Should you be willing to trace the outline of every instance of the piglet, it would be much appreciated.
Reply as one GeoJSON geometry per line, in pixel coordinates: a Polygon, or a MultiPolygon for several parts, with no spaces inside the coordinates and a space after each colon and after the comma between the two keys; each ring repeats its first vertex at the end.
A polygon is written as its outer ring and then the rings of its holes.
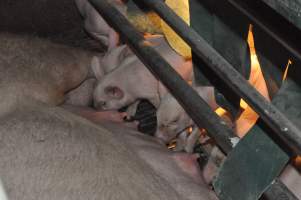
{"type": "MultiPolygon", "coordinates": [[[[87,32],[93,37],[97,40],[101,41],[104,45],[108,46],[108,49],[111,49],[117,46],[119,42],[119,37],[118,33],[107,24],[107,23],[96,10],[90,3],[88,0],[75,0],[75,2],[81,15],[83,16],[84,20],[84,27],[87,32]]],[[[125,4],[124,4],[122,0],[109,0],[109,2],[115,6],[121,13],[125,14],[127,9],[125,4]]]]}
{"type": "MultiPolygon", "coordinates": [[[[191,133],[188,138],[187,135],[186,130],[194,124],[192,120],[181,106],[173,96],[168,92],[163,98],[158,108],[157,113],[157,130],[155,136],[165,143],[170,143],[172,140],[177,139],[177,145],[176,150],[181,151],[179,150],[184,150],[187,152],[192,152],[195,144],[198,139],[199,139],[200,133],[196,126],[191,133]]],[[[215,101],[214,94],[214,87],[196,87],[195,89],[198,93],[209,105],[214,111],[218,106],[215,101]]]]}
{"type": "MultiPolygon", "coordinates": [[[[126,48],[119,54],[126,55],[117,66],[119,66],[110,73],[106,74],[105,76],[99,75],[97,84],[94,93],[94,106],[101,110],[116,110],[131,104],[140,99],[144,99],[148,100],[156,107],[158,107],[162,96],[168,91],[151,73],[138,58],[138,57],[133,54],[123,53],[130,51],[126,48]]],[[[153,46],[185,80],[190,80],[192,76],[192,64],[191,60],[186,60],[172,49],[165,40],[163,36],[158,36],[150,39],[149,44],[153,46]]],[[[94,69],[96,75],[99,73],[94,69]]]]}

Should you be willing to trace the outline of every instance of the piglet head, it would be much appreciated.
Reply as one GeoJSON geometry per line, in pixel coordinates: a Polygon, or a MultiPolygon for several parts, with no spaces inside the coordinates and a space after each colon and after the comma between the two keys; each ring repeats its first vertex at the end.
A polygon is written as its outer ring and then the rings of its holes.
{"type": "Polygon", "coordinates": [[[171,142],[171,140],[175,139],[180,133],[190,126],[191,126],[192,122],[191,120],[184,110],[176,100],[171,94],[166,94],[163,98],[161,102],[157,111],[157,130],[154,136],[160,139],[164,142],[167,143],[171,142]]]}
{"type": "Polygon", "coordinates": [[[122,107],[123,107],[125,94],[122,88],[118,86],[105,83],[105,80],[101,80],[97,85],[94,91],[93,99],[94,101],[94,107],[99,110],[116,110],[122,107]]]}

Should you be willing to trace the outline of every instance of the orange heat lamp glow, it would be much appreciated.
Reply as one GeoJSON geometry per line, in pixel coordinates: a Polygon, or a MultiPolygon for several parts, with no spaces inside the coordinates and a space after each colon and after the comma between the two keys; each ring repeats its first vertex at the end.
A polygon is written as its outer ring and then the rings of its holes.
{"type": "Polygon", "coordinates": [[[297,170],[298,169],[300,172],[301,170],[301,156],[297,156],[293,161],[293,163],[297,170]]]}
{"type": "Polygon", "coordinates": [[[192,127],[189,127],[187,130],[188,135],[190,135],[192,133],[193,129],[192,127]]]}
{"type": "Polygon", "coordinates": [[[290,65],[294,64],[293,63],[291,59],[290,60],[289,58],[288,63],[285,70],[283,77],[282,81],[283,79],[283,81],[286,80],[288,72],[290,65]]]}
{"type": "MultiPolygon", "coordinates": [[[[249,84],[253,86],[260,94],[266,98],[266,100],[270,101],[270,100],[266,83],[256,54],[256,50],[255,46],[253,33],[252,29],[252,25],[250,25],[249,30],[248,38],[247,40],[249,47],[250,51],[251,65],[251,70],[250,77],[248,80],[249,84]]],[[[259,117],[257,113],[242,99],[241,99],[240,103],[240,107],[244,110],[243,111],[239,118],[236,120],[235,125],[236,129],[235,131],[238,137],[242,137],[254,126],[256,122],[259,117]]]]}

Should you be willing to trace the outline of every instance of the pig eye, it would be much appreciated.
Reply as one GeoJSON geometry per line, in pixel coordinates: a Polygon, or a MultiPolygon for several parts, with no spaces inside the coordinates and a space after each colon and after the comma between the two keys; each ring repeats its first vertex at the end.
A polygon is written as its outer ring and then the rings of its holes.
{"type": "Polygon", "coordinates": [[[110,86],[106,88],[105,89],[105,93],[111,97],[113,98],[120,99],[123,97],[123,93],[121,89],[115,86],[110,86]]]}
{"type": "Polygon", "coordinates": [[[171,124],[177,124],[179,120],[180,119],[173,119],[175,120],[171,121],[171,124]]]}

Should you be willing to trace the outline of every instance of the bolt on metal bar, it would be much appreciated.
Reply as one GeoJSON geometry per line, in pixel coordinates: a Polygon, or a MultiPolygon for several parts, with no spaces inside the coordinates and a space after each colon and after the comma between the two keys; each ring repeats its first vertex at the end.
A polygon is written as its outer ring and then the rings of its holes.
{"type": "Polygon", "coordinates": [[[232,131],[209,106],[181,77],[162,57],[144,38],[123,15],[120,14],[114,7],[104,0],[89,0],[96,9],[109,24],[123,36],[127,43],[155,77],[157,77],[169,90],[179,102],[198,126],[206,129],[209,135],[216,140],[218,144],[225,153],[228,153],[232,148],[231,138],[235,137],[232,131]]]}
{"type": "Polygon", "coordinates": [[[175,30],[178,34],[208,66],[214,73],[238,95],[244,99],[260,116],[267,125],[274,131],[276,135],[286,146],[288,148],[298,155],[301,155],[301,131],[283,114],[273,105],[269,102],[248,83],[246,79],[233,68],[229,62],[228,62],[215,50],[194,30],[191,28],[178,16],[161,0],[140,0],[151,8],[171,27],[175,30]]]}
{"type": "MultiPolygon", "coordinates": [[[[227,126],[211,109],[207,103],[188,85],[166,61],[146,42],[142,36],[128,21],[122,14],[105,0],[88,0],[109,24],[123,36],[127,43],[146,66],[170,91],[183,107],[197,125],[207,130],[210,137],[214,138],[220,148],[226,153],[230,152],[233,147],[230,139],[234,137],[234,133],[227,126]]],[[[284,188],[286,192],[289,191],[280,181],[276,180],[278,184],[279,188],[284,188]]],[[[297,198],[292,198],[289,200],[297,200],[297,198]]],[[[292,193],[290,197],[294,197],[292,193]]],[[[271,200],[272,199],[267,195],[271,200]]]]}

